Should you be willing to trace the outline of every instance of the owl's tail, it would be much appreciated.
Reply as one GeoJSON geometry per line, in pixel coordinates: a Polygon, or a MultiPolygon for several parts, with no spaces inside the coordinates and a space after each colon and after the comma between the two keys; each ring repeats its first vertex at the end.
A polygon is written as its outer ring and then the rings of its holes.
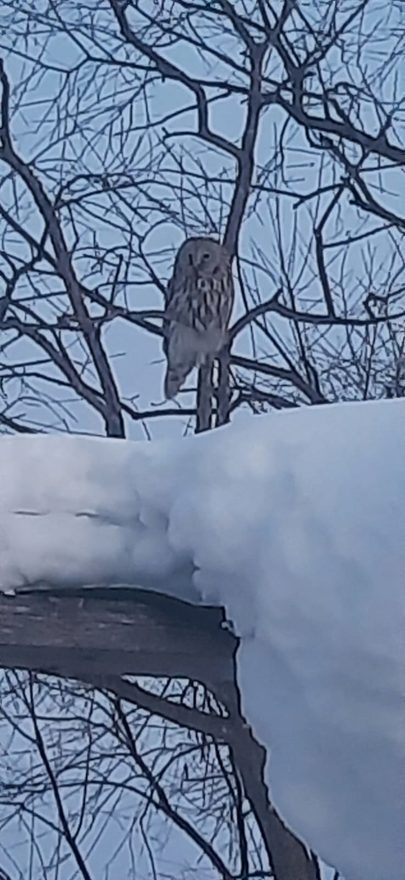
{"type": "Polygon", "coordinates": [[[175,322],[170,322],[169,331],[165,339],[164,346],[164,350],[167,360],[167,366],[164,384],[164,392],[166,399],[171,399],[176,396],[183,385],[187,377],[195,366],[197,358],[195,348],[195,332],[190,328],[175,322]]]}
{"type": "Polygon", "coordinates": [[[182,365],[176,364],[176,367],[167,367],[164,383],[164,394],[166,399],[172,399],[178,394],[188,375],[192,368],[188,365],[182,365]]]}

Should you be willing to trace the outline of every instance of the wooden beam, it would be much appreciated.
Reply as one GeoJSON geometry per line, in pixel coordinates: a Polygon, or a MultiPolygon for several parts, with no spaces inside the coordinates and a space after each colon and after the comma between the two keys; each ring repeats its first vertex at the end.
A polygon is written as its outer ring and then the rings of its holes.
{"type": "Polygon", "coordinates": [[[219,608],[196,606],[156,593],[135,588],[114,588],[55,591],[24,591],[12,596],[0,594],[0,667],[27,669],[86,680],[87,676],[136,674],[140,675],[184,677],[200,681],[216,690],[234,681],[234,654],[237,641],[224,626],[224,612],[219,608]]]}

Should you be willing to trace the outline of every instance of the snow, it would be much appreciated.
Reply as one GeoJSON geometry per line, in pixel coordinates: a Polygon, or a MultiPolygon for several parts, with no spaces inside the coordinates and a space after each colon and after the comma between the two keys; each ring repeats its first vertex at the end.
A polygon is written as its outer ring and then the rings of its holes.
{"type": "Polygon", "coordinates": [[[289,826],[348,880],[399,880],[405,873],[405,404],[404,400],[305,408],[247,420],[212,433],[175,442],[146,443],[56,436],[5,437],[0,440],[0,587],[7,589],[41,584],[54,586],[128,584],[156,589],[194,601],[223,603],[241,638],[237,667],[244,713],[260,741],[269,749],[266,778],[274,803],[289,826]]]}

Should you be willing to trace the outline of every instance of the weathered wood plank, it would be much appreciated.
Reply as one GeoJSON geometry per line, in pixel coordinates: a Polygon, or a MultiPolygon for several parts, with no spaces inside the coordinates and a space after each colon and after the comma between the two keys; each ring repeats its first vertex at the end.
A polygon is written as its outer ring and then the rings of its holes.
{"type": "Polygon", "coordinates": [[[148,592],[114,587],[110,589],[57,592],[26,591],[13,596],[0,594],[0,666],[44,671],[85,679],[90,673],[163,675],[193,678],[212,685],[233,681],[235,639],[222,626],[224,619],[222,609],[200,606],[196,607],[184,602],[148,592]]]}

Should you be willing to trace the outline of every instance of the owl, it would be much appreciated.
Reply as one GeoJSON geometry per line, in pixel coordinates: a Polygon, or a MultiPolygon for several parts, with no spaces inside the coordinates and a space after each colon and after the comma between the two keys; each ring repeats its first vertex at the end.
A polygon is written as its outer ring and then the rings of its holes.
{"type": "Polygon", "coordinates": [[[228,326],[233,304],[234,292],[231,268],[231,257],[223,245],[208,237],[188,238],[180,248],[175,259],[173,274],[167,289],[163,326],[164,348],[167,364],[164,386],[165,397],[169,399],[176,395],[194,367],[200,367],[220,352],[226,343],[228,326]]]}

